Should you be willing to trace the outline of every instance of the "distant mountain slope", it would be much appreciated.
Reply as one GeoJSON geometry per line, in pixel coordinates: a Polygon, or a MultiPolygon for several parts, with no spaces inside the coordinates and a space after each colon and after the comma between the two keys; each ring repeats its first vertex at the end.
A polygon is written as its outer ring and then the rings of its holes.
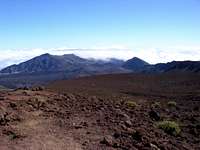
{"type": "Polygon", "coordinates": [[[0,71],[2,73],[12,74],[17,73],[29,73],[40,72],[57,71],[61,71],[69,69],[70,67],[74,67],[84,65],[88,62],[88,60],[81,58],[75,55],[71,54],[60,56],[56,56],[48,54],[44,54],[40,56],[39,56],[25,62],[21,63],[18,65],[13,65],[6,68],[0,71]]]}
{"type": "Polygon", "coordinates": [[[200,73],[200,61],[174,61],[172,62],[166,63],[162,63],[151,66],[147,71],[146,69],[146,72],[157,73],[175,72],[187,72],[196,73],[200,73]]]}
{"type": "Polygon", "coordinates": [[[87,59],[81,58],[73,54],[68,54],[60,56],[52,55],[48,54],[44,54],[17,65],[13,65],[5,68],[0,71],[0,84],[7,87],[12,88],[24,86],[30,86],[34,85],[45,84],[52,81],[57,80],[76,78],[84,76],[88,76],[104,74],[134,73],[150,73],[154,74],[159,73],[175,72],[179,72],[200,73],[200,61],[175,61],[168,63],[162,63],[154,65],[151,65],[143,60],[139,58],[135,57],[125,62],[121,60],[115,59],[114,58],[107,60],[103,60],[87,59]]]}
{"type": "Polygon", "coordinates": [[[52,55],[48,54],[44,54],[40,56],[39,56],[17,65],[13,65],[5,68],[0,71],[0,84],[4,85],[5,86],[14,88],[17,87],[25,86],[29,86],[48,83],[48,82],[56,80],[65,79],[75,78],[83,76],[88,76],[100,74],[127,73],[131,71],[121,67],[124,62],[124,61],[116,59],[112,59],[104,61],[105,60],[100,60],[84,59],[72,54],[68,54],[60,56],[52,55]]]}
{"type": "Polygon", "coordinates": [[[200,73],[200,61],[174,61],[166,63],[161,63],[153,65],[149,64],[143,60],[139,58],[135,57],[125,62],[122,67],[126,68],[127,69],[132,70],[132,72],[141,73],[159,73],[176,72],[181,72],[196,73],[200,73]]]}
{"type": "Polygon", "coordinates": [[[133,58],[125,62],[123,65],[124,68],[132,70],[134,72],[139,72],[145,69],[145,67],[149,65],[148,63],[141,59],[136,57],[133,58]]]}

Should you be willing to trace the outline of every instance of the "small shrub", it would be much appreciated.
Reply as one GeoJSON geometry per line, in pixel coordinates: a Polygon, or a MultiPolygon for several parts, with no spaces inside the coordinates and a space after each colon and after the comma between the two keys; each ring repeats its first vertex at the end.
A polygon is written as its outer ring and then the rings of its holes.
{"type": "Polygon", "coordinates": [[[20,137],[15,133],[16,132],[4,130],[3,133],[4,134],[8,136],[10,140],[13,140],[20,137]]]}
{"type": "Polygon", "coordinates": [[[17,133],[12,132],[12,134],[11,132],[9,136],[11,140],[13,140],[19,137],[15,134],[17,133]]]}
{"type": "Polygon", "coordinates": [[[177,103],[174,101],[170,101],[166,104],[168,104],[168,106],[172,107],[176,107],[177,103]]]}
{"type": "Polygon", "coordinates": [[[126,103],[127,107],[131,109],[131,108],[135,108],[137,105],[137,103],[133,101],[127,101],[126,103]]]}
{"type": "Polygon", "coordinates": [[[158,128],[162,129],[163,130],[167,133],[171,135],[172,135],[176,136],[180,134],[181,130],[179,126],[176,122],[172,121],[163,121],[158,123],[158,128]]]}
{"type": "Polygon", "coordinates": [[[160,102],[155,102],[151,104],[151,108],[160,108],[160,102]]]}

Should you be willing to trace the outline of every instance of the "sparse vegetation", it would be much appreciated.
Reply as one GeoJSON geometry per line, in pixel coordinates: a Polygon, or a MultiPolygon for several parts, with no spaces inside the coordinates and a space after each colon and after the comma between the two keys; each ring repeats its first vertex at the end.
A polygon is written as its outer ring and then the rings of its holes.
{"type": "Polygon", "coordinates": [[[158,123],[158,128],[162,129],[163,130],[167,133],[171,135],[172,135],[176,136],[180,134],[181,130],[178,123],[177,123],[173,121],[162,121],[158,123]]]}
{"type": "MultiPolygon", "coordinates": [[[[152,149],[156,150],[163,149],[183,149],[187,148],[194,149],[199,149],[199,135],[200,123],[199,119],[200,109],[199,110],[200,103],[197,99],[199,98],[199,93],[192,93],[193,90],[199,89],[200,85],[197,87],[182,87],[178,76],[173,83],[177,81],[173,88],[177,89],[177,93],[169,91],[171,87],[169,83],[170,78],[166,76],[166,81],[160,82],[156,82],[164,79],[163,75],[155,76],[153,79],[144,77],[140,75],[131,74],[127,76],[123,75],[110,75],[87,77],[73,80],[61,81],[57,84],[40,91],[36,89],[22,90],[4,91],[0,92],[0,99],[2,96],[0,111],[0,137],[2,141],[0,144],[0,149],[13,149],[16,147],[21,150],[25,150],[31,147],[34,149],[44,149],[44,144],[46,149],[50,148],[55,149],[64,149],[70,141],[73,147],[89,149],[152,149]],[[177,103],[176,107],[167,106],[169,101],[174,101],[177,103]],[[184,96],[189,93],[191,92],[191,96],[184,96]],[[74,141],[74,136],[79,137],[74,141]],[[161,88],[163,84],[168,86],[161,88]],[[47,140],[44,140],[44,135],[47,140]],[[96,85],[91,87],[94,83],[96,85]]],[[[192,82],[190,86],[197,85],[192,82]]],[[[193,80],[200,83],[199,79],[193,80]]]]}
{"type": "Polygon", "coordinates": [[[177,103],[174,101],[170,101],[166,104],[171,107],[176,107],[177,103]]]}
{"type": "Polygon", "coordinates": [[[17,138],[19,137],[15,134],[17,133],[11,132],[10,132],[9,136],[11,140],[13,140],[17,138]]]}
{"type": "Polygon", "coordinates": [[[160,108],[160,102],[154,102],[151,104],[151,108],[160,108]]]}
{"type": "Polygon", "coordinates": [[[13,140],[20,137],[14,132],[9,130],[7,131],[5,131],[2,133],[8,136],[10,140],[13,140]]]}
{"type": "Polygon", "coordinates": [[[126,103],[127,107],[131,109],[136,107],[137,105],[138,104],[134,101],[127,101],[126,103]]]}

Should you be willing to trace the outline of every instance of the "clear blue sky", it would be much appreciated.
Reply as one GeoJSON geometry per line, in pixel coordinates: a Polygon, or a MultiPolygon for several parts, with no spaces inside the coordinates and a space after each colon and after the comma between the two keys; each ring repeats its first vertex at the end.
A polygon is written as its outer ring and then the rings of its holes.
{"type": "MultiPolygon", "coordinates": [[[[123,49],[123,47],[140,52],[135,48],[144,48],[145,46],[146,51],[143,50],[140,54],[142,57],[144,52],[148,52],[148,48],[159,48],[155,55],[154,61],[149,59],[149,61],[154,62],[162,61],[160,55],[164,53],[159,49],[167,49],[171,47],[175,47],[174,51],[178,51],[179,48],[184,48],[188,51],[180,51],[185,54],[183,58],[181,55],[180,59],[188,59],[193,58],[192,55],[197,54],[200,49],[200,0],[1,0],[0,7],[0,46],[1,61],[12,59],[9,57],[2,57],[6,56],[14,50],[26,49],[26,51],[31,51],[31,49],[40,48],[44,49],[64,47],[75,48],[91,48],[114,47],[123,49]],[[190,57],[184,57],[190,55],[190,57]],[[7,51],[6,53],[1,53],[7,51]]],[[[167,50],[165,50],[165,57],[169,57],[167,50]]],[[[195,55],[196,59],[200,59],[197,55],[195,55]]]]}
{"type": "Polygon", "coordinates": [[[167,45],[180,44],[198,44],[200,41],[200,0],[2,0],[0,6],[0,49],[39,48],[45,48],[67,46],[71,47],[84,48],[100,45],[125,45],[129,46],[158,45],[158,47],[167,45]]]}

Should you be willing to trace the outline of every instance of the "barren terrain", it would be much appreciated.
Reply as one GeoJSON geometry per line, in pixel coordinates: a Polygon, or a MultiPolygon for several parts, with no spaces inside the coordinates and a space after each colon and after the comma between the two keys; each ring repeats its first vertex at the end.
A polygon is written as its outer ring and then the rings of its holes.
{"type": "Polygon", "coordinates": [[[155,75],[133,74],[122,74],[120,75],[106,75],[90,77],[85,77],[73,80],[57,81],[46,87],[46,89],[40,88],[29,88],[19,89],[12,91],[2,91],[0,94],[0,149],[5,150],[101,150],[110,150],[114,149],[125,150],[144,149],[161,150],[196,150],[200,149],[200,75],[194,74],[171,74],[155,75]],[[179,134],[175,135],[166,132],[158,127],[160,121],[175,121],[179,126],[181,130],[179,134]]]}

